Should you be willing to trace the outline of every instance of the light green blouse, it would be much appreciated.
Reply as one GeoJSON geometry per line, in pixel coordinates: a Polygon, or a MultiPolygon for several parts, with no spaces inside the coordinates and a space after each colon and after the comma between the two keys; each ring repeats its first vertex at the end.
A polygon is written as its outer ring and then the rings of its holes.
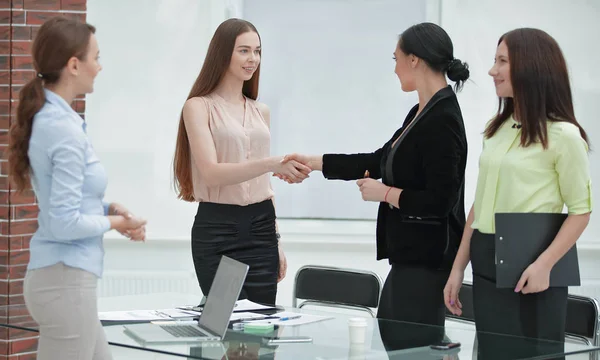
{"type": "Polygon", "coordinates": [[[548,122],[548,148],[544,150],[540,143],[524,147],[520,146],[521,130],[513,127],[516,123],[511,116],[501,127],[492,138],[484,139],[482,152],[479,161],[479,171],[474,206],[474,221],[471,227],[483,233],[491,234],[495,233],[494,214],[502,212],[532,212],[561,213],[565,204],[569,214],[584,214],[592,211],[591,181],[588,154],[588,146],[581,136],[577,126],[564,122],[548,122]]]}

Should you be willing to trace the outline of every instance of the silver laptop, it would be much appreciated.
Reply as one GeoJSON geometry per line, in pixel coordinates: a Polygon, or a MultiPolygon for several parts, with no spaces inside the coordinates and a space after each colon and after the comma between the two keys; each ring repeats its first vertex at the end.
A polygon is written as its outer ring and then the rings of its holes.
{"type": "Polygon", "coordinates": [[[222,257],[198,322],[182,321],[175,321],[125,325],[125,333],[142,345],[151,344],[187,343],[206,341],[221,341],[226,333],[231,316],[245,280],[249,266],[225,256],[222,257]]]}

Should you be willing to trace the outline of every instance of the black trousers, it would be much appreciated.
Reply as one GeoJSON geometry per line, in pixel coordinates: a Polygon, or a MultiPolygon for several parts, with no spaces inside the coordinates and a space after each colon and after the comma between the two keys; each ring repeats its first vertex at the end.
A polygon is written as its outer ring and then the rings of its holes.
{"type": "Polygon", "coordinates": [[[191,248],[195,269],[199,284],[204,294],[208,294],[220,260],[223,255],[249,265],[249,270],[239,299],[248,299],[257,303],[270,304],[275,304],[277,291],[277,279],[279,267],[279,256],[275,225],[276,215],[271,199],[259,203],[243,206],[200,202],[192,230],[192,239],[191,248]]]}
{"type": "Polygon", "coordinates": [[[470,254],[473,273],[473,298],[474,314],[478,335],[479,353],[487,359],[504,359],[546,355],[562,351],[562,343],[565,338],[565,331],[568,287],[552,287],[541,293],[527,294],[515,293],[513,289],[496,288],[495,243],[494,234],[484,234],[475,230],[471,239],[470,254]],[[504,337],[494,336],[488,333],[513,335],[504,337]],[[550,340],[557,343],[545,341],[532,341],[531,338],[550,340]],[[509,357],[508,350],[512,351],[509,357]]]}
{"type": "Polygon", "coordinates": [[[381,339],[387,351],[398,350],[430,345],[442,341],[444,337],[445,309],[443,298],[443,290],[449,276],[449,270],[441,270],[422,267],[393,264],[386,279],[382,292],[377,317],[383,320],[387,319],[410,323],[427,324],[422,326],[408,324],[404,329],[395,324],[384,321],[379,321],[379,328],[381,339]]]}

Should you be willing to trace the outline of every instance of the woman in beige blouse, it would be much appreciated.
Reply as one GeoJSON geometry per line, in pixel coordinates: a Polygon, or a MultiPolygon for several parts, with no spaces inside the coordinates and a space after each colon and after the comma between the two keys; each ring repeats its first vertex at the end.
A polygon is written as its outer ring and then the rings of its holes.
{"type": "Polygon", "coordinates": [[[225,255],[247,264],[250,268],[240,297],[267,304],[275,303],[278,282],[284,278],[286,270],[286,259],[279,246],[273,197],[269,173],[286,174],[294,183],[308,178],[309,168],[297,162],[282,163],[282,157],[270,157],[270,114],[267,106],[257,101],[261,54],[261,41],[256,28],[249,22],[238,19],[228,19],[218,27],[210,43],[204,63],[184,106],[180,120],[174,162],[175,185],[180,198],[186,201],[197,201],[199,205],[192,231],[192,255],[199,284],[204,294],[208,293],[221,257],[225,255]]]}

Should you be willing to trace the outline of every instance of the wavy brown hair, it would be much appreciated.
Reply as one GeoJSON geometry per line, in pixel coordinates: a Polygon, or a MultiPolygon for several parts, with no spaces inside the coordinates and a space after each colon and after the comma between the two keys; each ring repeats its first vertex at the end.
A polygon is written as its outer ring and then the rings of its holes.
{"type": "MultiPolygon", "coordinates": [[[[258,32],[254,25],[244,20],[233,18],[225,21],[218,26],[209,45],[202,68],[186,100],[196,97],[205,96],[213,92],[223,78],[230,64],[237,37],[245,32],[258,32]]],[[[187,201],[194,201],[194,197],[191,166],[192,166],[191,150],[182,112],[180,116],[173,166],[175,189],[180,199],[187,201]]],[[[244,82],[242,92],[246,97],[256,100],[258,96],[258,89],[260,70],[260,63],[251,79],[244,82]]]]}
{"type": "Polygon", "coordinates": [[[541,143],[544,149],[548,147],[547,121],[568,122],[577,126],[583,139],[588,143],[588,138],[585,131],[575,118],[569,77],[565,58],[558,44],[553,37],[541,30],[530,28],[519,28],[506,33],[499,38],[498,45],[503,41],[507,44],[510,69],[510,78],[513,89],[513,98],[499,98],[499,104],[498,111],[495,117],[487,126],[484,133],[486,138],[492,137],[509,117],[514,113],[515,118],[522,123],[520,144],[525,147],[535,143],[541,143]]]}
{"type": "Polygon", "coordinates": [[[73,56],[84,61],[91,35],[95,32],[95,28],[91,25],[62,17],[55,17],[46,21],[40,28],[32,45],[33,66],[37,75],[22,88],[19,93],[19,101],[16,112],[16,120],[12,122],[10,129],[8,153],[9,169],[9,175],[18,192],[22,192],[29,186],[30,176],[30,164],[28,156],[29,142],[31,136],[34,116],[43,106],[45,102],[44,85],[57,83],[61,76],[62,71],[73,56]]]}

